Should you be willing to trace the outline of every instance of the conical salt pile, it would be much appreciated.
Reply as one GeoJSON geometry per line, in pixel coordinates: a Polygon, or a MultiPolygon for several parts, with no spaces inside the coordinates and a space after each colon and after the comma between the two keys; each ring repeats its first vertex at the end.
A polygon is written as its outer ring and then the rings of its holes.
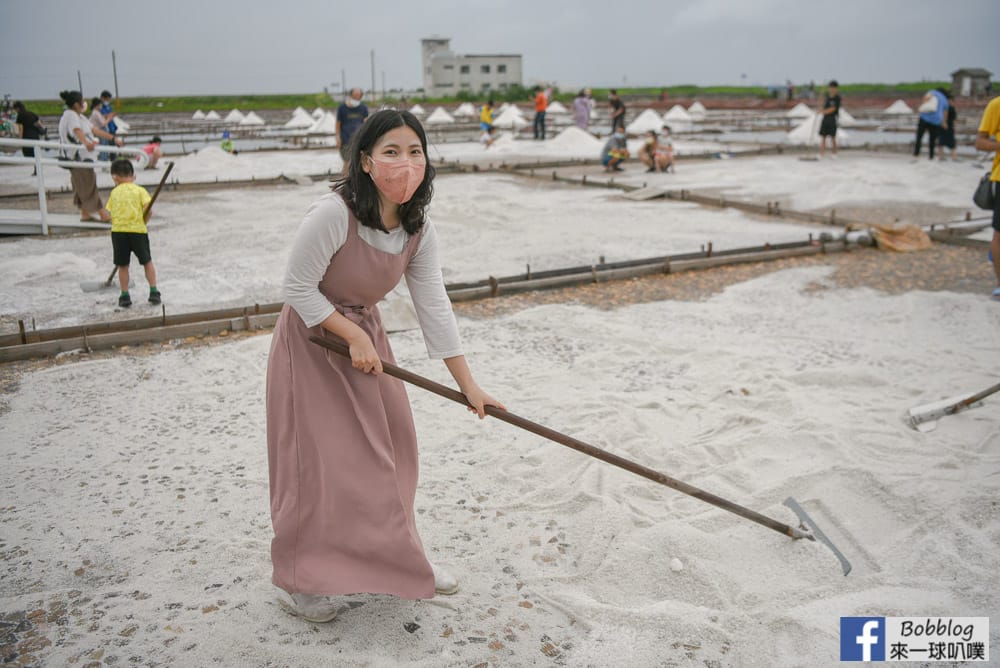
{"type": "Polygon", "coordinates": [[[205,114],[205,120],[220,120],[220,115],[213,110],[211,110],[205,114]]]}
{"type": "Polygon", "coordinates": [[[791,109],[786,112],[785,116],[788,118],[810,118],[816,112],[803,103],[800,102],[791,109]]]}
{"type": "Polygon", "coordinates": [[[258,115],[255,112],[251,111],[239,122],[239,125],[255,125],[253,126],[265,125],[265,121],[258,115]]]}
{"type": "Polygon", "coordinates": [[[552,102],[548,105],[546,110],[548,113],[559,114],[564,114],[568,113],[567,108],[557,100],[552,102]]]}
{"type": "Polygon", "coordinates": [[[679,104],[675,104],[669,111],[664,114],[663,121],[668,124],[675,123],[689,123],[693,120],[690,114],[679,104]]]}
{"type": "Polygon", "coordinates": [[[205,119],[205,113],[199,109],[192,115],[192,120],[201,120],[205,119]]]}
{"type": "Polygon", "coordinates": [[[494,126],[501,128],[511,128],[516,129],[528,125],[528,123],[523,117],[519,109],[515,106],[511,105],[494,119],[494,126]]]}
{"type": "MultiPolygon", "coordinates": [[[[820,144],[819,130],[821,123],[821,113],[814,113],[811,118],[806,119],[787,134],[787,142],[793,144],[811,146],[820,144]]],[[[843,145],[849,136],[842,128],[838,127],[836,137],[838,144],[843,145]]]]}
{"type": "Polygon", "coordinates": [[[694,120],[701,121],[705,119],[707,115],[707,110],[701,102],[696,100],[689,106],[687,110],[689,114],[694,120]]]}
{"type": "Polygon", "coordinates": [[[414,104],[409,110],[412,114],[417,115],[422,115],[426,114],[426,110],[418,104],[414,104]]]}
{"type": "Polygon", "coordinates": [[[438,106],[430,115],[426,120],[426,123],[431,124],[443,124],[454,123],[455,119],[442,107],[438,106]]]}
{"type": "Polygon", "coordinates": [[[476,116],[476,111],[472,104],[468,102],[464,102],[453,112],[453,116],[457,118],[462,117],[472,117],[476,116]]]}
{"type": "Polygon", "coordinates": [[[914,112],[912,108],[907,103],[901,99],[898,99],[883,111],[884,113],[894,115],[900,115],[913,114],[914,112]]]}
{"type": "Polygon", "coordinates": [[[603,142],[588,132],[575,126],[571,126],[560,132],[550,143],[551,147],[558,150],[565,150],[571,152],[584,152],[591,151],[596,154],[602,149],[603,142]]]}
{"type": "Polygon", "coordinates": [[[634,135],[643,134],[651,130],[658,132],[662,129],[664,122],[656,112],[651,109],[646,109],[627,126],[626,133],[634,135]]]}
{"type": "Polygon", "coordinates": [[[336,134],[336,119],[335,115],[327,112],[324,112],[322,116],[314,122],[314,124],[306,131],[311,134],[336,134]]]}
{"type": "Polygon", "coordinates": [[[318,120],[322,118],[326,112],[322,107],[316,107],[311,114],[313,119],[318,120]]]}
{"type": "Polygon", "coordinates": [[[244,115],[237,109],[233,109],[226,117],[224,120],[227,122],[238,123],[244,119],[244,115]]]}
{"type": "Polygon", "coordinates": [[[852,127],[857,125],[856,119],[845,109],[842,106],[839,111],[838,118],[838,126],[847,127],[852,127]]]}
{"type": "Polygon", "coordinates": [[[315,121],[310,114],[300,107],[294,111],[291,119],[283,125],[285,128],[295,129],[308,128],[312,126],[315,121]]]}

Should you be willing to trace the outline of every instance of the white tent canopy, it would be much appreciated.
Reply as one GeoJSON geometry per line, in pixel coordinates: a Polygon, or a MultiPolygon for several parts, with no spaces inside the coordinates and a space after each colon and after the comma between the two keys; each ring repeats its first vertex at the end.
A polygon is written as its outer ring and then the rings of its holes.
{"type": "Polygon", "coordinates": [[[659,132],[665,123],[656,112],[651,109],[646,109],[627,126],[626,131],[629,134],[636,135],[645,133],[651,130],[659,132]]]}
{"type": "Polygon", "coordinates": [[[813,109],[801,102],[800,102],[791,109],[786,112],[785,116],[788,118],[811,118],[814,113],[815,113],[813,109]]]}
{"type": "Polygon", "coordinates": [[[883,111],[887,114],[898,115],[914,114],[914,110],[902,99],[898,99],[883,111]]]}
{"type": "Polygon", "coordinates": [[[425,123],[432,124],[445,124],[454,123],[455,121],[454,117],[450,114],[442,107],[438,106],[427,118],[425,123]]]}

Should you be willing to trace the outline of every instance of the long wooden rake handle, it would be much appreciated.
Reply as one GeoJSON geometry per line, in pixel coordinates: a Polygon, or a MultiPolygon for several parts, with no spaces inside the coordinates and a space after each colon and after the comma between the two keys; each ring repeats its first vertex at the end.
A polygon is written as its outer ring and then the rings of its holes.
{"type": "MultiPolygon", "coordinates": [[[[811,533],[774,520],[757,512],[678,480],[660,472],[619,456],[497,407],[488,405],[485,410],[488,415],[658,483],[745,518],[789,537],[815,539],[811,533]]],[[[460,392],[386,362],[382,361],[383,370],[387,374],[465,406],[469,406],[467,398],[460,392]]],[[[350,359],[349,347],[342,343],[317,336],[309,336],[312,342],[350,359]]]]}

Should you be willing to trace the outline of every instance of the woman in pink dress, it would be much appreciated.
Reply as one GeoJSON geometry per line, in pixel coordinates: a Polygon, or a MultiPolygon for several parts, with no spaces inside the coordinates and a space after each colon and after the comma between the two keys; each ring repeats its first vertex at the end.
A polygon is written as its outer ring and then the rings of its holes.
{"type": "Polygon", "coordinates": [[[274,331],[267,368],[267,431],[273,539],[271,549],[274,584],[289,595],[279,599],[290,612],[311,621],[328,621],[336,617],[337,596],[355,593],[383,593],[413,599],[456,592],[456,578],[428,561],[416,528],[413,506],[418,475],[417,443],[410,406],[402,382],[382,373],[381,360],[395,362],[376,304],[405,276],[430,357],[442,359],[478,417],[484,418],[486,405],[503,406],[477,385],[465,359],[439,265],[435,229],[425,214],[432,195],[433,167],[426,160],[426,136],[418,120],[407,111],[383,110],[368,118],[351,143],[347,168],[329,193],[311,205],[293,243],[285,278],[285,304],[274,331]],[[351,360],[308,341],[311,334],[347,343],[351,360]]]}

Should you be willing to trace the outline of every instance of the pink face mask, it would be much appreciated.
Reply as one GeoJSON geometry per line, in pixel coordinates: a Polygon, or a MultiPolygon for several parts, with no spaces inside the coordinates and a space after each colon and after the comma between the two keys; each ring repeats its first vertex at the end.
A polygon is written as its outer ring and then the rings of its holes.
{"type": "Polygon", "coordinates": [[[373,167],[370,174],[377,188],[391,201],[397,204],[404,204],[410,200],[424,179],[426,165],[422,163],[413,163],[409,160],[391,161],[381,161],[372,159],[373,167]]]}

